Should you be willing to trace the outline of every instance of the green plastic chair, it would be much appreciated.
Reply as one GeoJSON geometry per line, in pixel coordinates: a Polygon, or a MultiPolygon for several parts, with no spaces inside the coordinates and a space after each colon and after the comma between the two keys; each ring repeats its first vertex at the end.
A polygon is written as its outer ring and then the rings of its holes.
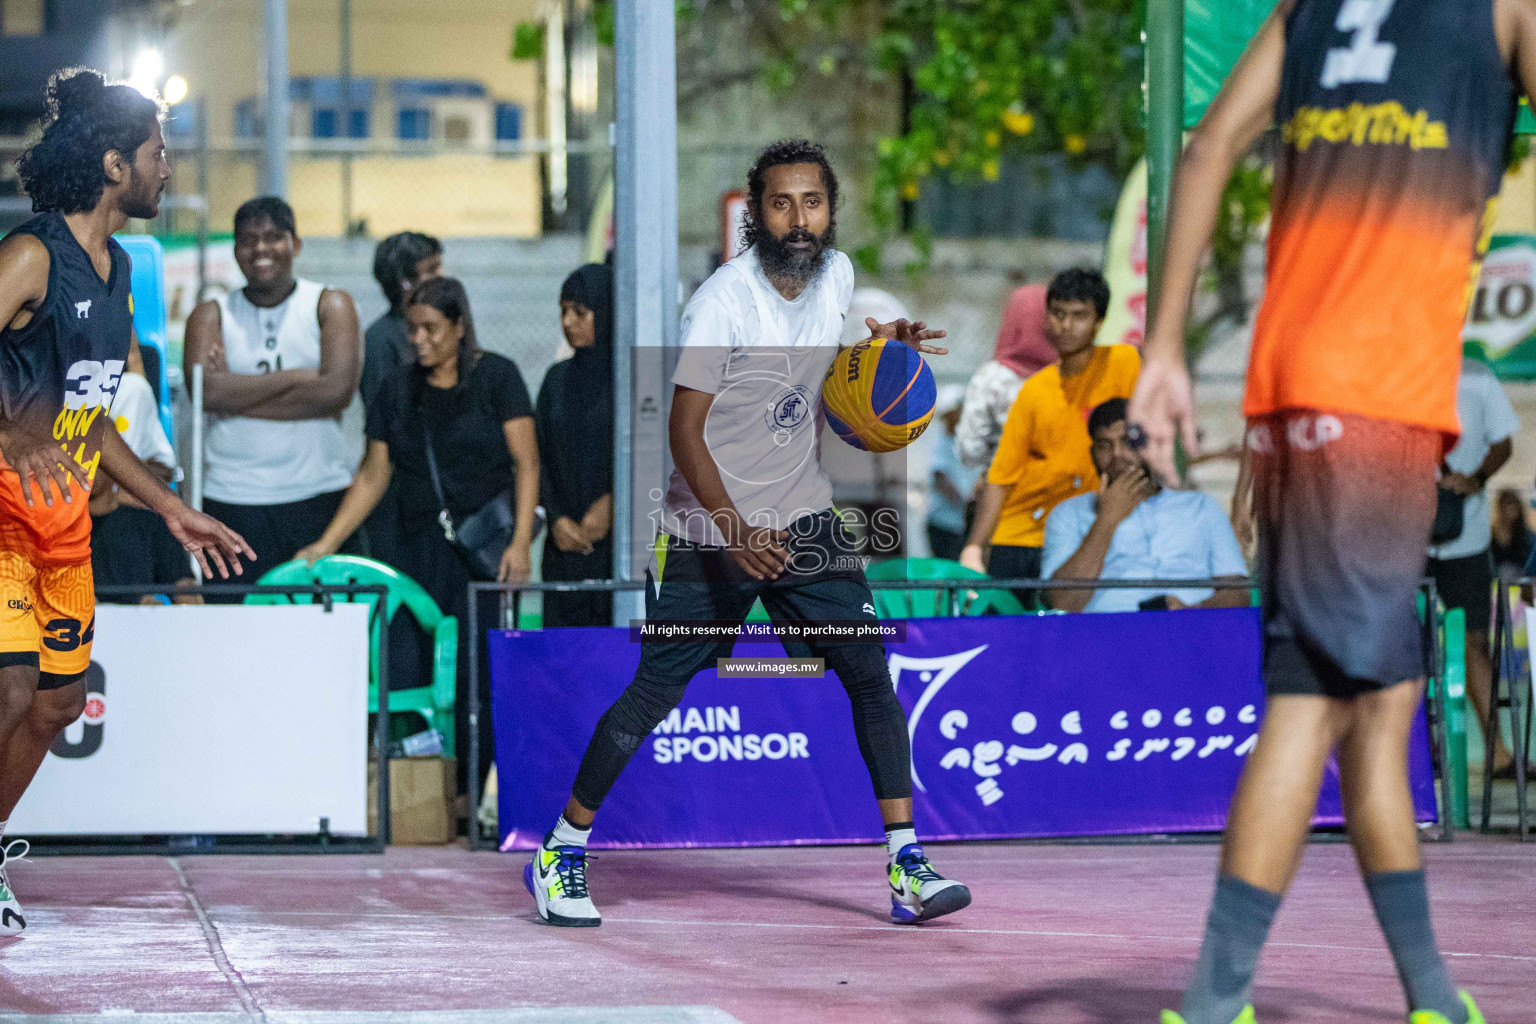
{"type": "MultiPolygon", "coordinates": [[[[455,757],[455,712],[458,635],[458,619],[444,615],[430,595],[416,581],[388,565],[358,556],[336,555],[320,559],[312,566],[299,559],[276,566],[259,579],[259,584],[296,586],[329,585],[386,586],[384,622],[390,622],[403,605],[433,640],[432,684],[407,690],[390,690],[389,698],[390,713],[411,712],[419,715],[443,735],[444,757],[455,757]]],[[[380,653],[385,634],[382,622],[376,617],[372,619],[370,638],[369,713],[377,713],[380,653]]],[[[315,595],[251,594],[245,600],[246,605],[311,604],[315,595]]],[[[373,595],[339,595],[333,600],[344,601],[352,599],[371,605],[378,599],[373,595]]]]}
{"type": "MultiPolygon", "coordinates": [[[[936,558],[891,559],[869,565],[864,572],[870,581],[959,580],[988,579],[986,575],[970,569],[955,561],[936,558]]],[[[873,591],[877,610],[882,619],[949,617],[949,592],[942,590],[912,590],[878,589],[873,591]]],[[[978,591],[960,591],[959,615],[977,616],[989,613],[1008,615],[1024,615],[1025,610],[1022,604],[1007,590],[991,589],[978,591]]]]}

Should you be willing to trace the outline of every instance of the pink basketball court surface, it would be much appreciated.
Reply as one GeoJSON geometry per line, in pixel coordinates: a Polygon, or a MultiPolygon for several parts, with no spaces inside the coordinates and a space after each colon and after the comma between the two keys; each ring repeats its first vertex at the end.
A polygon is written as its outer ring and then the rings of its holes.
{"type": "MultiPolygon", "coordinates": [[[[606,922],[599,930],[563,930],[540,925],[521,879],[522,855],[396,848],[381,856],[38,857],[13,866],[11,875],[31,925],[22,937],[0,940],[0,1022],[130,1021],[139,1024],[221,1024],[251,1021],[357,1024],[713,1024],[779,1022],[942,1022],[946,1024],[1151,1024],[1176,998],[1195,954],[1215,868],[1215,846],[1054,846],[966,844],[930,847],[936,866],[973,887],[971,909],[916,929],[888,924],[882,854],[875,847],[599,852],[588,874],[606,922]]],[[[1398,983],[1346,845],[1313,845],[1261,963],[1255,1001],[1263,1024],[1336,1024],[1405,1020],[1398,983]]],[[[1536,1023],[1536,846],[1503,839],[1464,838],[1427,848],[1439,935],[1457,981],[1475,991],[1491,1024],[1536,1023]]]]}

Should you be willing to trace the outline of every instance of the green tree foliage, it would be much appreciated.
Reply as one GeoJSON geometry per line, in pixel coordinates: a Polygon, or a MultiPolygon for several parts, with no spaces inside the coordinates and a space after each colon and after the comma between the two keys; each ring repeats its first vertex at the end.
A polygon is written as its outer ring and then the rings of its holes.
{"type": "MultiPolygon", "coordinates": [[[[854,254],[866,269],[877,270],[882,244],[901,230],[903,204],[916,200],[935,175],[983,181],[997,179],[1005,159],[1059,153],[1077,164],[1098,163],[1122,179],[1145,152],[1142,33],[1145,0],[675,0],[679,19],[679,106],[750,75],[781,96],[794,87],[834,79],[846,89],[876,81],[903,86],[909,99],[902,129],[878,140],[878,165],[868,208],[877,235],[854,254]],[[726,40],[736,40],[728,59],[720,51],[726,40]]],[[[1217,291],[1221,316],[1246,315],[1240,258],[1268,213],[1268,177],[1261,161],[1253,160],[1237,170],[1225,196],[1209,284],[1217,291]]],[[[613,0],[596,0],[591,11],[602,41],[612,44],[613,0]]],[[[922,270],[931,252],[931,240],[920,226],[911,233],[921,257],[909,270],[922,270]]]]}

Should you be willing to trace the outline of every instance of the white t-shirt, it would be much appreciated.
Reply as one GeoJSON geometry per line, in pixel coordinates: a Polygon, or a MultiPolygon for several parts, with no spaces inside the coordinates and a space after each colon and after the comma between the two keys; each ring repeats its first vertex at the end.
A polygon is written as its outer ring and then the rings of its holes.
{"type": "MultiPolygon", "coordinates": [[[[821,385],[827,370],[836,356],[853,291],[854,269],[845,254],[833,250],[819,276],[792,302],[783,298],[761,270],[755,251],[749,250],[716,271],[690,299],[681,318],[681,350],[672,383],[716,396],[705,427],[705,439],[731,500],[748,524],[784,529],[798,517],[823,511],[832,506],[832,486],[820,463],[821,385]]],[[[662,521],[668,533],[696,543],[724,544],[725,540],[699,504],[678,470],[672,472],[662,521]]]]}
{"type": "MultiPolygon", "coordinates": [[[[1511,437],[1519,430],[1520,423],[1501,385],[1490,368],[1478,360],[1464,359],[1458,385],[1457,410],[1462,432],[1458,443],[1446,457],[1445,462],[1453,472],[1471,475],[1479,468],[1493,445],[1511,437]]],[[[1440,560],[1467,557],[1489,550],[1491,542],[1490,507],[1485,489],[1467,497],[1464,506],[1464,524],[1462,534],[1451,542],[1430,548],[1430,555],[1440,560]]]]}
{"type": "MultiPolygon", "coordinates": [[[[341,417],[290,421],[276,421],[250,417],[209,415],[205,447],[205,495],[214,500],[243,505],[271,505],[299,501],[348,488],[357,464],[355,425],[344,429],[341,417]]],[[[317,305],[326,286],[301,279],[293,293],[278,307],[256,308],[240,289],[218,299],[223,343],[229,372],[256,374],[283,369],[319,369],[321,336],[317,305]]]]}
{"type": "Polygon", "coordinates": [[[128,448],[143,461],[157,463],[173,470],[178,466],[175,453],[162,425],[152,387],[146,378],[136,373],[123,373],[112,402],[111,412],[115,425],[128,448]]]}

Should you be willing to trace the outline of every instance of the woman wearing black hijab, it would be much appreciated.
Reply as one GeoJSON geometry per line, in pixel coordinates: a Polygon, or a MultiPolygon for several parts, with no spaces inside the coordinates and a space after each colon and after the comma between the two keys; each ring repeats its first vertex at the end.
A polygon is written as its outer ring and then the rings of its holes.
{"type": "MultiPolygon", "coordinates": [[[[544,581],[606,580],[612,578],[613,434],[613,287],[611,270],[605,265],[587,264],[570,275],[561,290],[561,326],[566,339],[576,352],[572,358],[555,363],[546,373],[536,405],[536,430],[540,453],[541,499],[551,527],[543,549],[542,572],[544,581]]],[[[545,592],[543,606],[544,627],[611,625],[612,596],[601,592],[565,593],[545,592]]]]}

